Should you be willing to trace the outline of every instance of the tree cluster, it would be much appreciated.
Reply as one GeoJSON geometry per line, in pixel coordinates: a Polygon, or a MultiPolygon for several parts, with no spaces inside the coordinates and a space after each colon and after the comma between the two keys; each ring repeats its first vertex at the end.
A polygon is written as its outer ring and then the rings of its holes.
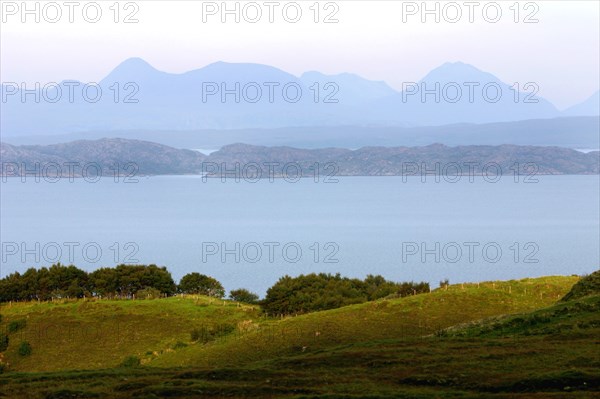
{"type": "Polygon", "coordinates": [[[0,302],[12,301],[45,300],[68,298],[96,297],[119,298],[133,298],[139,291],[152,288],[164,295],[171,295],[175,293],[177,288],[170,274],[165,267],[159,267],[155,265],[119,265],[113,268],[101,268],[89,273],[72,265],[64,266],[59,263],[48,268],[44,267],[39,269],[31,268],[22,274],[15,272],[0,280],[0,302]]]}
{"type": "Polygon", "coordinates": [[[369,275],[363,280],[322,273],[318,274],[313,273],[296,277],[285,276],[279,279],[277,283],[268,289],[266,297],[261,303],[263,310],[269,314],[283,314],[302,313],[337,308],[348,305],[361,303],[387,297],[401,297],[430,291],[429,284],[424,282],[417,283],[411,282],[398,283],[385,280],[382,276],[369,275]]]}
{"type": "MultiPolygon", "coordinates": [[[[173,295],[177,293],[211,296],[217,298],[223,298],[226,293],[221,283],[212,277],[194,272],[185,275],[177,286],[166,268],[153,265],[119,265],[113,268],[101,268],[91,272],[86,272],[72,265],[64,266],[59,263],[48,268],[31,268],[22,274],[15,272],[0,280],[0,302],[61,299],[89,297],[97,297],[111,299],[151,299],[173,295]]],[[[403,282],[399,283],[385,280],[382,276],[369,275],[363,280],[322,273],[318,274],[313,273],[296,277],[284,276],[268,289],[266,297],[261,302],[257,295],[243,288],[230,291],[229,297],[233,300],[252,304],[258,303],[267,314],[285,314],[302,313],[337,308],[348,305],[361,303],[387,297],[402,297],[430,291],[428,283],[403,282]]]]}

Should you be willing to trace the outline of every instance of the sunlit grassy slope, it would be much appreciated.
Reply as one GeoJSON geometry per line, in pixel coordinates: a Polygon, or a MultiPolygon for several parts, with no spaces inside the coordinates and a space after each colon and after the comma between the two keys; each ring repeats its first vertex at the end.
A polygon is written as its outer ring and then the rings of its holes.
{"type": "Polygon", "coordinates": [[[59,303],[22,303],[4,304],[0,310],[3,317],[2,330],[6,330],[11,321],[26,319],[26,327],[19,331],[9,334],[9,348],[4,354],[4,360],[10,364],[10,370],[37,371],[103,368],[117,366],[127,356],[152,357],[173,351],[177,342],[189,343],[191,330],[223,324],[237,325],[240,321],[257,319],[259,311],[257,307],[247,305],[241,306],[228,301],[214,300],[205,297],[172,298],[151,300],[129,300],[75,301],[59,303]],[[32,355],[25,357],[17,355],[18,344],[22,341],[28,341],[32,348],[32,355]]]}
{"type": "Polygon", "coordinates": [[[578,277],[544,277],[514,281],[456,285],[428,293],[404,298],[384,300],[283,319],[265,319],[260,317],[258,308],[204,297],[129,301],[79,301],[60,303],[32,303],[4,305],[0,311],[4,315],[3,329],[13,320],[25,319],[27,323],[23,330],[10,334],[10,346],[3,356],[11,371],[37,371],[98,369],[117,366],[126,356],[137,355],[145,366],[166,367],[183,366],[204,367],[219,367],[266,360],[283,355],[306,354],[336,346],[383,339],[409,339],[430,334],[453,325],[492,316],[529,311],[550,305],[566,294],[578,277]],[[206,344],[191,342],[190,333],[193,329],[216,328],[234,326],[233,332],[206,344]],[[25,358],[17,354],[18,343],[25,340],[31,343],[33,353],[25,358]]]}
{"type": "Polygon", "coordinates": [[[217,366],[237,365],[287,355],[317,351],[333,346],[383,339],[409,339],[430,334],[453,325],[493,316],[529,311],[553,304],[568,292],[579,277],[556,276],[515,281],[491,282],[476,284],[453,285],[445,289],[438,289],[430,293],[396,299],[371,302],[253,325],[249,331],[231,335],[206,345],[186,347],[179,351],[154,358],[148,365],[163,367],[180,366],[217,366]]]}
{"type": "Polygon", "coordinates": [[[440,333],[444,335],[460,337],[549,336],[555,336],[579,334],[585,335],[590,331],[600,328],[600,270],[578,281],[566,295],[558,302],[548,307],[521,314],[504,315],[451,327],[440,333]]]}

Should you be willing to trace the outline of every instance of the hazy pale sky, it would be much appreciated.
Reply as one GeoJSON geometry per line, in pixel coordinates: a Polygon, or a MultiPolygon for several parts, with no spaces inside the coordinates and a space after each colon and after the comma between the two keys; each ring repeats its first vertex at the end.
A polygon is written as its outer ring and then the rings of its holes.
{"type": "MultiPolygon", "coordinates": [[[[31,10],[39,3],[40,23],[34,22],[35,14],[27,15],[23,24],[21,2],[1,1],[2,23],[0,27],[1,82],[49,82],[76,79],[87,82],[99,81],[121,62],[129,57],[141,57],[160,70],[177,73],[199,68],[216,61],[261,63],[274,66],[296,75],[313,69],[328,74],[351,72],[373,80],[383,80],[400,91],[403,82],[417,81],[432,69],[446,62],[463,61],[495,75],[507,83],[537,82],[540,93],[561,109],[584,100],[600,88],[600,1],[524,1],[470,2],[426,2],[429,9],[439,8],[440,22],[431,14],[422,22],[422,2],[384,1],[320,1],[315,8],[316,1],[279,2],[272,10],[274,22],[269,22],[269,8],[264,1],[239,2],[240,22],[236,23],[230,14],[224,24],[221,20],[222,2],[182,1],[121,1],[116,8],[113,0],[92,2],[82,1],[73,9],[73,22],[69,23],[69,9],[62,2],[26,2],[31,10]],[[255,18],[257,8],[263,13],[259,23],[244,21],[244,5],[247,18],[255,18]],[[284,20],[284,5],[287,19],[294,19],[298,8],[303,12],[297,23],[284,20]],[[83,7],[89,20],[96,18],[97,7],[103,12],[96,23],[86,22],[83,7]],[[58,23],[51,23],[46,20],[57,18],[57,8],[62,14],[58,23]],[[338,23],[322,23],[329,14],[338,23]],[[123,23],[128,14],[138,23],[123,23]],[[314,22],[317,7],[319,24],[314,22]],[[216,15],[208,15],[217,8],[216,15]]],[[[234,9],[236,1],[227,1],[227,7],[234,9]]]]}

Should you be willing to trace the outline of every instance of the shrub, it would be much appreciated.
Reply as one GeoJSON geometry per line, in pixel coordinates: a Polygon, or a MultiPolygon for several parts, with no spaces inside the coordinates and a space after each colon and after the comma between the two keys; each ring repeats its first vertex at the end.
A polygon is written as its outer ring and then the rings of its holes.
{"type": "Polygon", "coordinates": [[[0,334],[0,352],[4,352],[8,347],[9,342],[9,338],[8,335],[4,334],[0,334]]]}
{"type": "Polygon", "coordinates": [[[25,328],[26,324],[26,320],[24,319],[18,319],[20,320],[15,320],[9,323],[8,326],[8,331],[9,333],[13,333],[22,329],[25,328]]]}
{"type": "Polygon", "coordinates": [[[32,351],[31,345],[26,341],[22,341],[24,342],[21,342],[18,348],[18,354],[23,357],[31,355],[32,351]]]}
{"type": "Polygon", "coordinates": [[[136,356],[127,356],[120,365],[122,367],[128,368],[132,368],[139,367],[141,363],[141,360],[136,356]]]}
{"type": "Polygon", "coordinates": [[[409,282],[399,283],[388,281],[381,276],[368,275],[364,280],[342,277],[338,274],[334,275],[322,273],[318,274],[312,274],[295,277],[284,276],[268,289],[266,297],[261,303],[263,310],[270,314],[283,314],[300,313],[323,310],[332,309],[379,299],[391,295],[401,297],[429,291],[429,284],[424,282],[420,283],[409,282]]]}
{"type": "Polygon", "coordinates": [[[198,294],[221,298],[225,295],[225,291],[221,283],[214,278],[194,272],[185,275],[181,280],[178,288],[181,293],[188,294],[198,294]]]}
{"type": "Polygon", "coordinates": [[[259,299],[258,295],[243,288],[235,290],[231,290],[229,296],[231,300],[252,304],[256,304],[259,299]]]}

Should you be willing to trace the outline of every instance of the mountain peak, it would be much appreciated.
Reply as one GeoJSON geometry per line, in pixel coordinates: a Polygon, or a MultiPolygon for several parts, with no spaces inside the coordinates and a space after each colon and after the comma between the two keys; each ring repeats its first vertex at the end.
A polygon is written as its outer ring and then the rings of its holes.
{"type": "Polygon", "coordinates": [[[458,61],[454,62],[446,62],[438,67],[433,70],[439,69],[454,70],[456,70],[467,69],[481,72],[479,69],[472,65],[461,61],[458,61]]]}
{"type": "Polygon", "coordinates": [[[115,70],[119,69],[134,70],[151,70],[156,71],[156,69],[143,59],[138,57],[133,57],[125,60],[116,67],[115,70]]]}
{"type": "Polygon", "coordinates": [[[133,58],[129,58],[122,62],[115,68],[114,68],[104,80],[107,81],[118,81],[130,79],[139,80],[139,79],[150,78],[161,72],[160,72],[142,58],[135,57],[133,58]]]}
{"type": "Polygon", "coordinates": [[[428,73],[421,81],[430,81],[447,82],[451,81],[462,82],[468,81],[483,82],[499,82],[498,78],[491,74],[483,71],[470,64],[462,62],[446,62],[428,73]]]}
{"type": "Polygon", "coordinates": [[[479,69],[473,65],[459,61],[455,62],[446,62],[430,71],[430,73],[437,71],[452,72],[456,73],[457,72],[485,73],[487,73],[479,69]]]}

